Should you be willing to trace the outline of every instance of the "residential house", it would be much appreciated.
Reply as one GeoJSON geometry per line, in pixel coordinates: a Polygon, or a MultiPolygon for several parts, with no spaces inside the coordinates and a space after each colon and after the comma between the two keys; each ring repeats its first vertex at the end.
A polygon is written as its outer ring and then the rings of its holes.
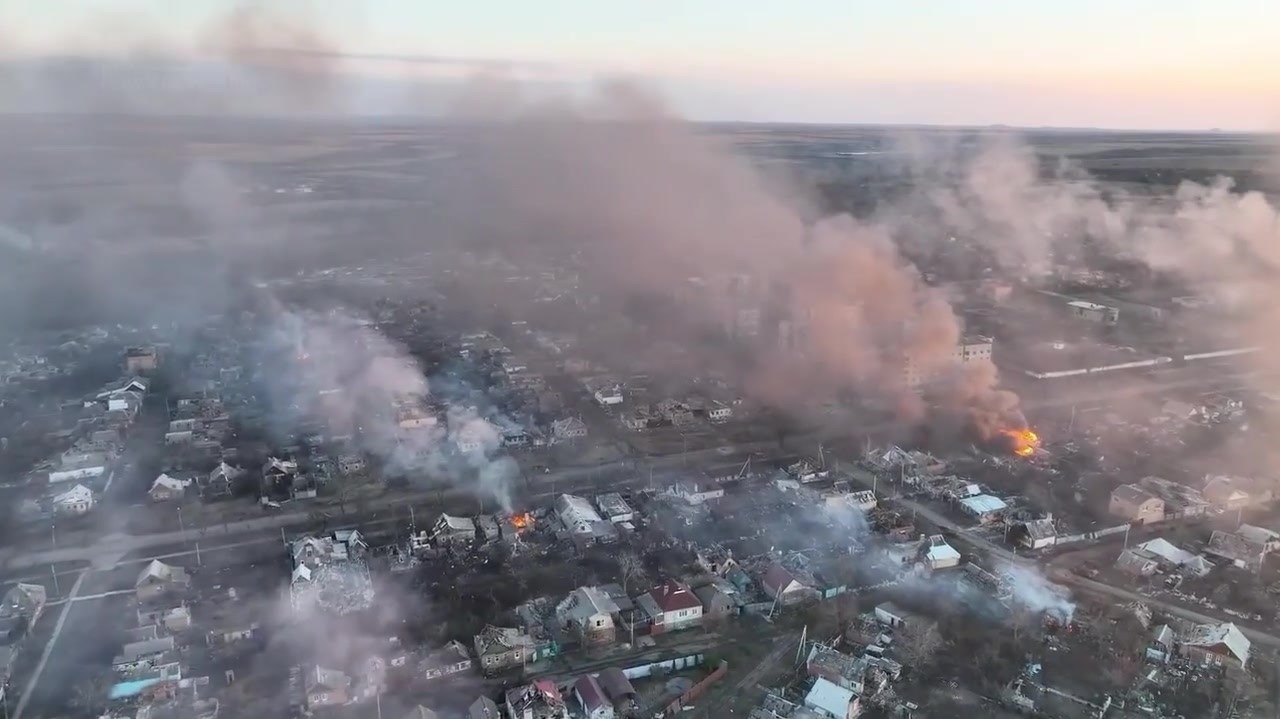
{"type": "Polygon", "coordinates": [[[1147,660],[1155,663],[1166,664],[1173,656],[1175,645],[1175,634],[1170,626],[1163,624],[1153,628],[1151,640],[1146,650],[1145,655],[1147,660]]]}
{"type": "Polygon", "coordinates": [[[620,493],[612,492],[596,496],[596,504],[602,517],[608,521],[618,523],[632,521],[634,517],[634,511],[623,498],[620,493]]]}
{"type": "Polygon", "coordinates": [[[561,419],[552,422],[551,431],[553,441],[558,442],[572,441],[586,437],[588,433],[588,427],[579,417],[569,417],[561,419]]]}
{"type": "Polygon", "coordinates": [[[277,498],[291,498],[294,493],[295,481],[299,475],[299,468],[295,461],[279,459],[271,456],[264,464],[262,469],[261,486],[262,496],[277,498]]]}
{"type": "Polygon", "coordinates": [[[562,494],[557,497],[555,505],[557,513],[561,521],[568,530],[575,535],[589,536],[593,534],[597,525],[604,521],[592,506],[590,502],[584,498],[574,495],[562,494]]]}
{"type": "Polygon", "coordinates": [[[1204,498],[1214,507],[1220,510],[1234,510],[1266,503],[1272,501],[1272,491],[1254,480],[1242,477],[1217,475],[1211,475],[1205,478],[1205,484],[1202,493],[1204,498]]]}
{"type": "Polygon", "coordinates": [[[1164,520],[1165,501],[1138,484],[1127,484],[1117,487],[1111,494],[1109,505],[1109,512],[1113,515],[1131,522],[1146,523],[1158,522],[1164,520]]]}
{"type": "Polygon", "coordinates": [[[623,671],[617,667],[609,667],[598,673],[595,677],[608,698],[613,704],[618,714],[625,716],[629,714],[628,710],[633,706],[637,695],[636,691],[623,671]]]}
{"type": "Polygon", "coordinates": [[[132,642],[123,646],[118,655],[113,658],[112,667],[115,673],[127,678],[158,672],[169,678],[180,678],[181,670],[179,654],[173,636],[168,636],[155,639],[132,642]]]}
{"type": "Polygon", "coordinates": [[[468,707],[466,719],[501,719],[501,715],[500,710],[497,704],[487,697],[481,695],[468,707]]]}
{"type": "Polygon", "coordinates": [[[1265,528],[1247,524],[1241,524],[1236,531],[1237,535],[1249,542],[1263,547],[1264,551],[1268,553],[1280,550],[1280,533],[1265,528]]]}
{"type": "Polygon", "coordinates": [[[1239,568],[1254,572],[1260,572],[1267,553],[1267,545],[1253,543],[1241,535],[1220,530],[1214,530],[1211,535],[1210,541],[1205,549],[1207,555],[1222,558],[1239,568]]]}
{"type": "Polygon", "coordinates": [[[669,579],[637,598],[636,603],[643,610],[650,620],[652,633],[661,633],[689,628],[700,624],[702,616],[702,603],[687,585],[673,579],[669,579]]]}
{"type": "Polygon", "coordinates": [[[1031,520],[1023,523],[1018,542],[1021,546],[1034,550],[1053,546],[1056,542],[1056,528],[1052,518],[1040,518],[1042,519],[1031,520]]]}
{"type": "Polygon", "coordinates": [[[337,460],[337,466],[339,473],[345,476],[353,476],[364,472],[367,466],[366,462],[363,456],[357,453],[348,452],[340,455],[337,460]]]}
{"type": "Polygon", "coordinates": [[[613,617],[620,610],[612,598],[600,588],[592,586],[584,586],[573,591],[556,608],[557,619],[561,625],[571,628],[584,644],[596,646],[613,643],[616,638],[616,627],[613,617]]]}
{"type": "Polygon", "coordinates": [[[910,617],[910,613],[889,602],[885,602],[876,606],[874,610],[874,615],[877,621],[892,628],[904,627],[910,617]]]}
{"type": "Polygon", "coordinates": [[[509,690],[505,693],[505,700],[508,716],[512,719],[568,719],[569,713],[567,706],[554,681],[542,679],[527,685],[509,690]]]}
{"type": "Polygon", "coordinates": [[[930,569],[937,570],[955,567],[960,564],[962,557],[960,552],[947,543],[943,535],[930,535],[921,547],[920,558],[930,569]]]}
{"type": "Polygon", "coordinates": [[[185,592],[189,584],[189,578],[184,568],[174,565],[169,565],[157,560],[152,560],[142,571],[135,583],[135,592],[138,602],[149,602],[166,595],[185,592]]]}
{"type": "Polygon", "coordinates": [[[1139,485],[1161,498],[1165,503],[1164,515],[1165,519],[1203,516],[1208,510],[1210,504],[1198,489],[1158,477],[1148,476],[1139,480],[1139,485]]]}
{"type": "Polygon", "coordinates": [[[676,483],[668,488],[667,494],[680,499],[692,505],[702,504],[712,500],[722,498],[725,492],[723,487],[707,482],[703,482],[687,479],[676,483]]]}
{"type": "Polygon", "coordinates": [[[807,600],[814,596],[814,588],[802,583],[793,572],[779,563],[775,562],[770,565],[761,577],[760,582],[765,594],[775,601],[777,605],[786,606],[807,600]]]}
{"type": "Polygon", "coordinates": [[[477,530],[473,520],[465,517],[458,517],[442,514],[433,528],[433,538],[438,545],[468,544],[476,540],[477,530]]]}
{"type": "Polygon", "coordinates": [[[202,496],[206,499],[211,499],[221,497],[229,497],[234,494],[236,482],[245,475],[245,470],[230,465],[222,461],[208,476],[200,488],[202,496]]]}
{"type": "Polygon", "coordinates": [[[878,500],[874,492],[870,490],[859,490],[843,495],[844,501],[848,504],[864,512],[870,512],[878,506],[878,500]]]}
{"type": "Polygon", "coordinates": [[[15,643],[26,635],[30,628],[39,620],[47,603],[47,591],[44,586],[19,582],[9,589],[0,602],[0,645],[15,643]]]}
{"type": "Polygon", "coordinates": [[[1000,519],[1007,508],[1007,504],[1000,498],[985,494],[979,494],[958,500],[962,510],[982,523],[986,524],[994,522],[1000,519]]]}
{"type": "Polygon", "coordinates": [[[573,685],[573,695],[576,700],[583,719],[615,719],[615,708],[596,678],[591,675],[583,675],[576,680],[573,685]]]}
{"type": "Polygon", "coordinates": [[[307,708],[313,711],[320,708],[340,706],[349,703],[351,697],[350,692],[352,685],[352,680],[344,673],[316,665],[306,674],[304,687],[307,708]]]}
{"type": "Polygon", "coordinates": [[[1232,623],[1197,625],[1180,641],[1179,650],[1181,655],[1196,663],[1221,666],[1234,666],[1240,669],[1246,668],[1250,657],[1251,644],[1248,638],[1232,623]]]}
{"type": "Polygon", "coordinates": [[[465,646],[456,641],[451,641],[441,648],[427,655],[419,664],[419,673],[422,678],[428,680],[455,675],[470,670],[472,666],[472,660],[465,646]]]}
{"type": "Polygon", "coordinates": [[[823,462],[806,459],[802,459],[784,468],[784,472],[792,479],[801,483],[815,482],[827,478],[830,474],[823,462]]]}
{"type": "Polygon", "coordinates": [[[125,371],[132,375],[154,371],[158,365],[158,356],[155,347],[134,347],[127,350],[125,356],[125,371]]]}
{"type": "Polygon", "coordinates": [[[187,489],[190,484],[190,480],[180,480],[162,472],[154,481],[148,493],[151,500],[155,502],[162,502],[182,499],[185,495],[187,489]]]}
{"type": "Polygon", "coordinates": [[[711,406],[707,408],[706,412],[708,420],[718,423],[728,421],[732,418],[733,412],[732,406],[723,402],[717,400],[712,402],[711,406]]]}
{"type": "Polygon", "coordinates": [[[1132,576],[1145,577],[1153,575],[1160,568],[1160,562],[1155,556],[1141,549],[1135,548],[1123,549],[1116,561],[1115,565],[1118,570],[1132,576]]]}
{"type": "Polygon", "coordinates": [[[532,638],[520,629],[487,625],[474,638],[475,652],[483,672],[489,674],[500,672],[512,668],[522,666],[529,660],[533,644],[532,638]]]}
{"type": "Polygon", "coordinates": [[[55,496],[51,501],[53,507],[56,514],[70,516],[81,516],[91,511],[95,503],[93,492],[83,485],[78,484],[70,489],[55,496]]]}
{"type": "Polygon", "coordinates": [[[864,680],[870,664],[866,659],[849,655],[824,645],[815,643],[811,648],[806,661],[806,671],[809,677],[824,679],[842,688],[850,690],[856,695],[860,695],[864,689],[864,680]]]}
{"type": "Polygon", "coordinates": [[[235,645],[252,640],[259,634],[260,626],[258,622],[228,624],[217,628],[206,631],[205,636],[207,645],[211,647],[222,647],[235,645]]]}
{"type": "Polygon", "coordinates": [[[804,705],[826,719],[852,719],[860,712],[857,697],[853,692],[823,678],[818,678],[804,698],[804,705]]]}
{"type": "Polygon", "coordinates": [[[1185,550],[1162,538],[1156,538],[1136,545],[1136,549],[1157,560],[1162,567],[1181,571],[1199,576],[1203,576],[1212,570],[1212,565],[1202,557],[1185,550]]]}
{"type": "Polygon", "coordinates": [[[720,581],[711,583],[697,588],[693,591],[703,605],[703,618],[707,621],[717,621],[739,613],[739,604],[735,599],[737,595],[736,588],[721,578],[720,581]]]}
{"type": "Polygon", "coordinates": [[[603,407],[613,406],[620,404],[624,401],[624,397],[620,385],[614,384],[614,385],[596,390],[593,395],[597,403],[603,407]]]}
{"type": "Polygon", "coordinates": [[[503,446],[509,448],[521,448],[527,446],[534,440],[529,430],[522,426],[504,427],[501,432],[503,446]]]}

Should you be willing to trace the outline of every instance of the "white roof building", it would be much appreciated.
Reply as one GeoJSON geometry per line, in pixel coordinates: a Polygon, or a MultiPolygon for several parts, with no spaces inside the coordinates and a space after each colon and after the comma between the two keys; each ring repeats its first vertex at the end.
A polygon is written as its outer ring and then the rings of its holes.
{"type": "Polygon", "coordinates": [[[557,513],[565,527],[575,534],[591,534],[596,523],[603,521],[589,501],[581,497],[562,493],[556,500],[557,513]]]}
{"type": "Polygon", "coordinates": [[[83,485],[78,484],[70,489],[54,497],[52,501],[57,512],[73,514],[85,514],[93,507],[94,499],[92,491],[83,485]]]}
{"type": "Polygon", "coordinates": [[[1145,551],[1175,566],[1181,566],[1190,562],[1195,559],[1196,555],[1186,551],[1162,538],[1157,538],[1138,544],[1137,548],[1145,551]]]}
{"type": "Polygon", "coordinates": [[[824,678],[818,678],[804,699],[804,706],[811,709],[830,719],[847,719],[850,715],[850,708],[855,696],[854,692],[844,688],[824,678]]]}
{"type": "Polygon", "coordinates": [[[165,473],[161,473],[154,481],[150,491],[154,492],[158,489],[180,492],[184,491],[190,484],[190,480],[179,480],[165,473]]]}

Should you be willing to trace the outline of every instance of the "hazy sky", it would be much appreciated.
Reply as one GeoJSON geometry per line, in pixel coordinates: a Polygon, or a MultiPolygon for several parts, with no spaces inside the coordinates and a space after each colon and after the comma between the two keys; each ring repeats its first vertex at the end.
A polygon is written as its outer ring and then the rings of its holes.
{"type": "MultiPolygon", "coordinates": [[[[646,3],[603,0],[281,0],[265,4],[312,19],[345,52],[505,59],[555,64],[538,74],[572,84],[597,74],[623,72],[647,78],[662,89],[681,113],[696,119],[952,123],[1128,127],[1278,129],[1280,120],[1280,2],[1269,0],[880,0],[652,0],[646,3]]],[[[0,42],[26,55],[103,49],[119,38],[92,30],[126,21],[139,32],[190,48],[208,18],[235,5],[231,0],[0,0],[0,42]]],[[[394,77],[425,71],[422,66],[365,62],[350,70],[394,77]]]]}

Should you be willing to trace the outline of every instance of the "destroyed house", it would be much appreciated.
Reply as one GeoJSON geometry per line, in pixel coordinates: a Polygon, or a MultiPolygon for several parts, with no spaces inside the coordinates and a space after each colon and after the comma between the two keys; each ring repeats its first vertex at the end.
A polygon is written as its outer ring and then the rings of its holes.
{"type": "Polygon", "coordinates": [[[1248,638],[1232,623],[1196,625],[1182,640],[1179,649],[1183,656],[1194,662],[1209,665],[1234,665],[1242,669],[1247,666],[1250,656],[1251,644],[1248,638]]]}
{"type": "Polygon", "coordinates": [[[555,683],[550,680],[543,679],[535,681],[528,685],[508,690],[504,696],[508,714],[511,719],[568,719],[569,715],[568,709],[555,683]]]}
{"type": "Polygon", "coordinates": [[[1052,518],[1042,518],[1025,522],[1020,533],[1019,544],[1030,549],[1039,549],[1053,546],[1056,542],[1057,533],[1052,518]]]}
{"type": "Polygon", "coordinates": [[[1133,576],[1144,577],[1153,575],[1160,568],[1160,562],[1155,556],[1144,550],[1136,548],[1123,549],[1117,559],[1115,566],[1120,571],[1133,576]]]}
{"type": "Polygon", "coordinates": [[[1207,477],[1202,494],[1207,501],[1220,510],[1233,510],[1262,504],[1272,501],[1272,491],[1249,478],[1219,475],[1207,477]]]}
{"type": "Polygon", "coordinates": [[[24,637],[29,629],[39,620],[47,603],[47,591],[43,585],[23,583],[19,582],[6,592],[0,605],[0,645],[13,643],[24,637]]]}
{"type": "Polygon", "coordinates": [[[821,678],[856,694],[863,693],[864,680],[869,664],[865,658],[857,658],[820,644],[813,644],[806,661],[806,670],[809,677],[821,678]]]}
{"type": "Polygon", "coordinates": [[[830,475],[824,463],[806,459],[801,459],[785,467],[784,471],[787,476],[796,481],[803,483],[814,482],[825,479],[830,475]]]}
{"type": "Polygon", "coordinates": [[[596,496],[596,505],[600,511],[600,515],[608,521],[617,523],[630,521],[634,519],[634,512],[619,493],[613,492],[596,496]]]}
{"type": "Polygon", "coordinates": [[[347,704],[351,700],[350,692],[352,681],[347,675],[339,671],[324,668],[316,664],[305,676],[305,696],[307,708],[313,710],[325,707],[333,707],[347,704]]]}
{"type": "Polygon", "coordinates": [[[1158,522],[1164,520],[1165,504],[1163,500],[1138,484],[1126,484],[1116,488],[1111,495],[1109,505],[1109,513],[1131,522],[1144,523],[1158,522]]]}
{"type": "Polygon", "coordinates": [[[1191,517],[1203,516],[1210,506],[1199,490],[1158,477],[1150,476],[1140,479],[1138,484],[1144,489],[1160,498],[1164,503],[1164,516],[1168,518],[1191,517]]]}
{"type": "Polygon", "coordinates": [[[1205,551],[1207,555],[1224,559],[1239,568],[1254,572],[1260,571],[1267,553],[1266,545],[1251,542],[1241,535],[1220,530],[1214,530],[1205,551]]]}
{"type": "Polygon", "coordinates": [[[493,673],[524,665],[530,659],[533,642],[531,637],[519,629],[487,625],[474,638],[475,652],[485,673],[493,673]]]}
{"type": "Polygon", "coordinates": [[[443,647],[427,655],[419,664],[419,673],[422,678],[429,680],[453,675],[468,671],[472,665],[472,660],[467,650],[460,642],[452,641],[443,647]]]}
{"type": "Polygon", "coordinates": [[[433,537],[438,544],[448,544],[469,543],[475,540],[477,536],[476,524],[470,518],[453,516],[442,514],[433,529],[433,537]]]}

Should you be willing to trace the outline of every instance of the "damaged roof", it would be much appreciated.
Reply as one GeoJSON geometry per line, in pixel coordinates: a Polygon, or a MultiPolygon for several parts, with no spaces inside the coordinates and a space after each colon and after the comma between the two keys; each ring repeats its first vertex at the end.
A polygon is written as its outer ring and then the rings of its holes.
{"type": "Polygon", "coordinates": [[[1211,649],[1217,647],[1223,647],[1242,664],[1247,663],[1250,653],[1251,643],[1233,623],[1196,625],[1181,642],[1185,645],[1211,649]]]}

